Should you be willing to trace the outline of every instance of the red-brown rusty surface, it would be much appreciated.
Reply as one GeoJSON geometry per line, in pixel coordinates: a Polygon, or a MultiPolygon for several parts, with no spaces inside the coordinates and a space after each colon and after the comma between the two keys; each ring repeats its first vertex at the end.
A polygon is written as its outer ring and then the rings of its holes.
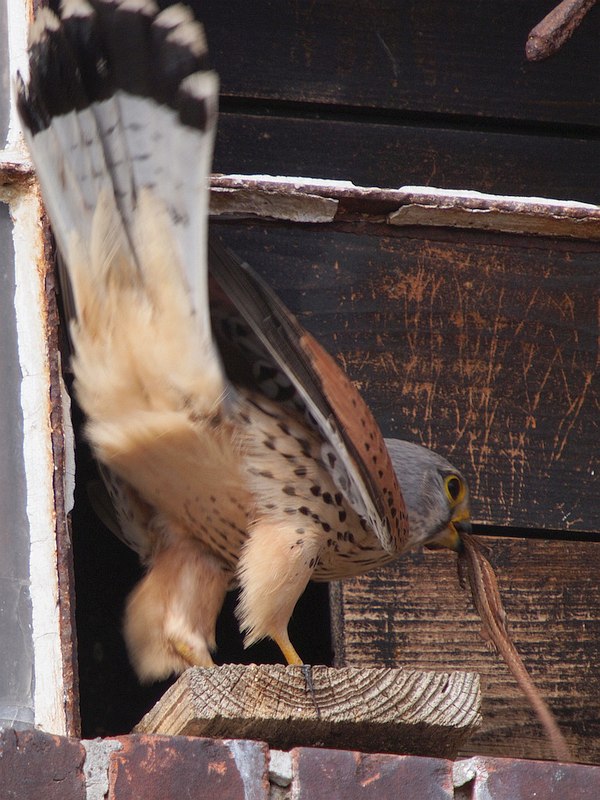
{"type": "Polygon", "coordinates": [[[5,186],[19,185],[25,183],[31,183],[33,180],[33,171],[30,162],[23,160],[2,160],[0,163],[0,186],[7,187],[5,186]]]}
{"type": "Polygon", "coordinates": [[[110,758],[109,781],[109,800],[167,800],[186,796],[190,800],[203,800],[210,797],[216,800],[267,800],[269,794],[267,764],[267,747],[261,743],[246,741],[227,742],[220,740],[194,738],[135,735],[121,738],[122,749],[113,753],[110,758]]]}
{"type": "Polygon", "coordinates": [[[508,197],[470,192],[438,190],[426,187],[406,187],[395,189],[356,186],[348,182],[320,181],[303,178],[283,178],[217,175],[211,179],[211,213],[216,216],[253,217],[309,222],[388,224],[394,226],[418,225],[469,228],[552,236],[566,236],[600,239],[600,208],[573,203],[520,197],[508,197]]]}
{"type": "Polygon", "coordinates": [[[452,781],[452,762],[440,759],[405,756],[369,755],[353,752],[306,748],[300,748],[292,752],[294,771],[294,791],[293,796],[295,800],[352,800],[356,798],[363,800],[424,800],[451,800],[454,796],[452,781]]]}
{"type": "Polygon", "coordinates": [[[136,735],[85,743],[36,731],[16,732],[8,728],[0,733],[0,799],[31,800],[163,800],[267,800],[271,797],[287,800],[395,800],[589,800],[600,798],[600,767],[550,762],[478,757],[456,762],[435,758],[373,754],[315,748],[297,748],[275,763],[266,745],[255,741],[136,735]]]}
{"type": "Polygon", "coordinates": [[[572,764],[564,764],[549,762],[477,757],[456,764],[454,768],[455,797],[466,800],[521,800],[537,798],[541,800],[597,800],[600,796],[600,767],[572,764]]]}
{"type": "Polygon", "coordinates": [[[16,731],[12,729],[6,729],[0,732],[0,798],[6,800],[85,800],[85,783],[83,774],[84,750],[79,742],[62,737],[49,735],[38,731],[16,731]]]}
{"type": "Polygon", "coordinates": [[[61,360],[59,349],[59,316],[57,300],[57,280],[53,265],[55,252],[48,222],[44,219],[43,236],[43,261],[40,267],[44,273],[46,334],[50,380],[50,419],[51,441],[54,468],[53,477],[54,511],[59,598],[60,638],[64,683],[69,689],[65,694],[66,731],[71,737],[80,735],[78,666],[77,661],[72,540],[67,516],[65,490],[66,459],[65,444],[65,424],[71,424],[63,415],[61,360]]]}

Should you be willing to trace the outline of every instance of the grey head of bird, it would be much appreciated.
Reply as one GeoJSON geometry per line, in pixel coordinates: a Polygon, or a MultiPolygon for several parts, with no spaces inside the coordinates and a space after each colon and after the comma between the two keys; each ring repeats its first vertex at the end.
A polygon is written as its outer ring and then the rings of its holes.
{"type": "Polygon", "coordinates": [[[447,548],[457,551],[461,549],[460,533],[468,533],[471,527],[470,518],[470,501],[468,485],[462,473],[443,457],[426,447],[402,440],[386,439],[386,443],[407,509],[411,543],[413,547],[423,545],[429,548],[447,548]]]}

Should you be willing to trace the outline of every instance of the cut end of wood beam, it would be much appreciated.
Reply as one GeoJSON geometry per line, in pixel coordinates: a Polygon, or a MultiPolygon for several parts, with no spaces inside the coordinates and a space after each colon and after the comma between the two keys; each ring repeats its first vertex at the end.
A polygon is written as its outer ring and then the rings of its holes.
{"type": "Polygon", "coordinates": [[[401,753],[453,758],[480,723],[480,692],[478,674],[461,672],[445,673],[416,671],[399,668],[335,668],[320,666],[309,668],[274,665],[228,665],[214,668],[197,668],[186,671],[136,727],[136,732],[226,738],[255,739],[265,741],[273,748],[284,750],[299,746],[315,746],[369,752],[401,753]]]}

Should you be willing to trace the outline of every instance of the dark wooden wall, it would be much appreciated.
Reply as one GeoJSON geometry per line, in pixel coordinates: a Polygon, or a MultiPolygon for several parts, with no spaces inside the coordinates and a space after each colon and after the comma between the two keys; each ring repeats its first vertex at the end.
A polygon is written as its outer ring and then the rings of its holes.
{"type": "MultiPolygon", "coordinates": [[[[386,434],[432,446],[455,462],[468,475],[473,495],[473,517],[490,548],[490,558],[497,569],[514,639],[539,686],[555,710],[579,758],[600,759],[600,643],[598,461],[597,337],[597,243],[450,230],[409,230],[381,235],[254,223],[217,226],[224,239],[260,269],[304,323],[335,354],[363,392],[386,434]]],[[[485,719],[482,734],[473,741],[473,752],[540,757],[550,755],[528,708],[507,672],[479,635],[481,625],[466,594],[459,588],[454,555],[420,552],[402,558],[395,566],[345,582],[333,592],[334,646],[337,664],[406,665],[428,669],[475,669],[482,674],[485,719]]]]}
{"type": "Polygon", "coordinates": [[[600,161],[598,126],[600,117],[598,11],[592,12],[564,50],[548,62],[527,64],[523,49],[528,30],[553,6],[552,0],[471,0],[467,3],[438,0],[409,0],[383,3],[330,1],[318,2],[227,2],[198,3],[206,27],[214,64],[221,77],[223,97],[215,169],[225,172],[256,172],[347,179],[363,185],[396,186],[411,183],[597,202],[600,161]]]}
{"type": "MultiPolygon", "coordinates": [[[[597,242],[442,229],[296,226],[258,222],[217,223],[221,236],[267,277],[302,321],[338,358],[366,395],[385,433],[429,444],[455,461],[470,477],[477,530],[487,537],[517,645],[581,760],[600,761],[600,505],[598,501],[598,300],[600,247],[597,242]]],[[[550,61],[529,65],[523,56],[527,32],[555,3],[503,0],[387,2],[331,2],[203,2],[201,10],[224,94],[214,169],[218,172],[282,174],[350,180],[362,185],[391,187],[412,184],[600,202],[600,12],[592,12],[563,51],[550,61]]],[[[472,752],[548,757],[550,752],[508,673],[479,635],[480,626],[467,595],[457,586],[455,559],[449,554],[415,553],[390,568],[349,581],[332,591],[336,663],[478,670],[482,676],[485,718],[482,733],[472,741],[472,752]]]]}

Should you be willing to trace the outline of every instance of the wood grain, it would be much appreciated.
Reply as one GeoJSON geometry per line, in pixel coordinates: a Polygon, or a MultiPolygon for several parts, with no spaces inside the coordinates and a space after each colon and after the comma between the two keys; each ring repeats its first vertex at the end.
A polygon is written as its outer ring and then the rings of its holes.
{"type": "Polygon", "coordinates": [[[503,194],[536,196],[596,202],[600,200],[597,183],[589,175],[600,171],[600,141],[596,138],[550,136],[530,131],[517,135],[510,131],[492,132],[466,126],[458,128],[449,124],[391,124],[385,120],[317,119],[276,115],[263,116],[246,113],[221,113],[214,162],[215,172],[304,176],[352,181],[358,185],[393,187],[411,184],[455,189],[464,188],[503,194]]]}
{"type": "Polygon", "coordinates": [[[547,13],[549,4],[543,0],[516,3],[512,0],[472,0],[466,3],[449,3],[444,0],[404,0],[375,4],[366,0],[356,0],[350,5],[342,0],[319,3],[274,3],[267,0],[235,0],[226,4],[194,0],[207,29],[213,63],[220,74],[224,96],[369,109],[380,109],[484,118],[544,121],[598,126],[600,115],[600,101],[597,91],[600,56],[597,46],[600,24],[598,16],[590,14],[578,32],[577,47],[566,47],[555,59],[542,65],[527,63],[524,50],[528,32],[547,13]]]}
{"type": "Polygon", "coordinates": [[[411,670],[314,667],[311,671],[314,693],[309,692],[303,668],[278,665],[227,665],[219,668],[187,670],[136,727],[137,732],[207,736],[222,738],[245,738],[265,740],[272,747],[287,749],[302,745],[315,745],[368,752],[398,752],[452,758],[479,723],[479,686],[477,676],[465,673],[417,672],[411,670]]]}
{"type": "Polygon", "coordinates": [[[410,439],[440,451],[466,473],[472,490],[474,520],[486,524],[590,532],[600,531],[600,507],[597,502],[599,424],[598,370],[597,245],[517,236],[450,231],[399,230],[396,235],[375,236],[359,235],[357,225],[345,232],[313,227],[295,229],[259,224],[218,226],[227,244],[262,273],[307,328],[333,353],[358,385],[387,436],[410,439]]]}
{"type": "MultiPolygon", "coordinates": [[[[403,557],[394,566],[344,582],[335,588],[332,606],[336,663],[357,666],[405,665],[413,669],[475,670],[482,678],[482,726],[464,752],[527,758],[552,758],[552,753],[527,702],[499,657],[491,651],[481,635],[481,624],[467,593],[458,587],[455,559],[450,553],[419,553],[403,557]]],[[[597,579],[600,563],[600,545],[596,543],[488,538],[489,557],[495,569],[508,618],[509,631],[538,689],[551,707],[577,761],[599,762],[600,758],[600,620],[597,579]]]]}

